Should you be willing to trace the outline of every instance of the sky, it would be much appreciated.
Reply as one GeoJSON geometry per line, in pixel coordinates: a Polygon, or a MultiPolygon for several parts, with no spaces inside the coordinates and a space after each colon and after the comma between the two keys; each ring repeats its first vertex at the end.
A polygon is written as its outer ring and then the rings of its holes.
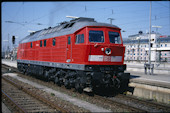
{"type": "MultiPolygon", "coordinates": [[[[62,2],[56,1],[58,2],[1,2],[1,49],[2,51],[6,50],[8,43],[8,37],[9,39],[9,45],[11,49],[13,47],[12,42],[12,36],[14,35],[16,38],[16,47],[20,40],[30,34],[29,30],[30,31],[37,31],[45,28],[57,26],[60,23],[64,21],[70,21],[71,19],[65,17],[68,16],[85,17],[94,18],[97,22],[110,23],[110,20],[107,18],[113,18],[112,24],[117,26],[121,28],[122,32],[122,38],[126,38],[130,35],[138,34],[139,31],[143,31],[143,33],[149,32],[150,16],[150,4],[152,5],[151,16],[151,26],[160,26],[163,28],[159,28],[158,31],[161,35],[170,35],[170,1],[125,1],[82,1],[67,1],[62,2]]],[[[151,28],[151,31],[156,31],[156,28],[151,28]]]]}

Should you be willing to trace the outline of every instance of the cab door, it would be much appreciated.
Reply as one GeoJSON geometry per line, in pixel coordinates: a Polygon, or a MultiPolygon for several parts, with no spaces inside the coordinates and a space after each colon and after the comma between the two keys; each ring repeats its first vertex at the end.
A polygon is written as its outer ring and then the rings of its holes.
{"type": "Polygon", "coordinates": [[[71,62],[72,52],[72,47],[71,36],[67,36],[67,57],[66,61],[67,63],[71,62]]]}

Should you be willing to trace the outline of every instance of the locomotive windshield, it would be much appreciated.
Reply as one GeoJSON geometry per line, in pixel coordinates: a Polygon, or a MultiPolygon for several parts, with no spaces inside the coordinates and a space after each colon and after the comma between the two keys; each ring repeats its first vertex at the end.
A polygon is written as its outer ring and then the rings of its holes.
{"type": "Polygon", "coordinates": [[[89,33],[89,41],[92,42],[104,42],[104,38],[103,31],[98,31],[90,30],[89,33]]]}
{"type": "Polygon", "coordinates": [[[120,36],[118,32],[113,32],[109,31],[109,37],[110,43],[121,44],[121,40],[120,36]]]}

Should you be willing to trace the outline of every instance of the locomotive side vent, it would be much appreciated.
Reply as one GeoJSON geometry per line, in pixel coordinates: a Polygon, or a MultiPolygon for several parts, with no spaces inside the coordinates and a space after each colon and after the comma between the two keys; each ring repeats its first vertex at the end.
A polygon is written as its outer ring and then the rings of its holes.
{"type": "Polygon", "coordinates": [[[75,22],[67,24],[63,27],[63,29],[72,27],[73,26],[75,22]]]}

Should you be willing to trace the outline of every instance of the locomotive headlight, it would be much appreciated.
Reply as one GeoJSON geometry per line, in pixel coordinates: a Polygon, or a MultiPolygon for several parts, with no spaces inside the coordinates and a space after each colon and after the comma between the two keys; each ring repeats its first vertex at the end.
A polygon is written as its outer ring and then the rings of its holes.
{"type": "Polygon", "coordinates": [[[106,48],[105,50],[105,54],[110,55],[111,53],[111,49],[110,48],[106,48]]]}

